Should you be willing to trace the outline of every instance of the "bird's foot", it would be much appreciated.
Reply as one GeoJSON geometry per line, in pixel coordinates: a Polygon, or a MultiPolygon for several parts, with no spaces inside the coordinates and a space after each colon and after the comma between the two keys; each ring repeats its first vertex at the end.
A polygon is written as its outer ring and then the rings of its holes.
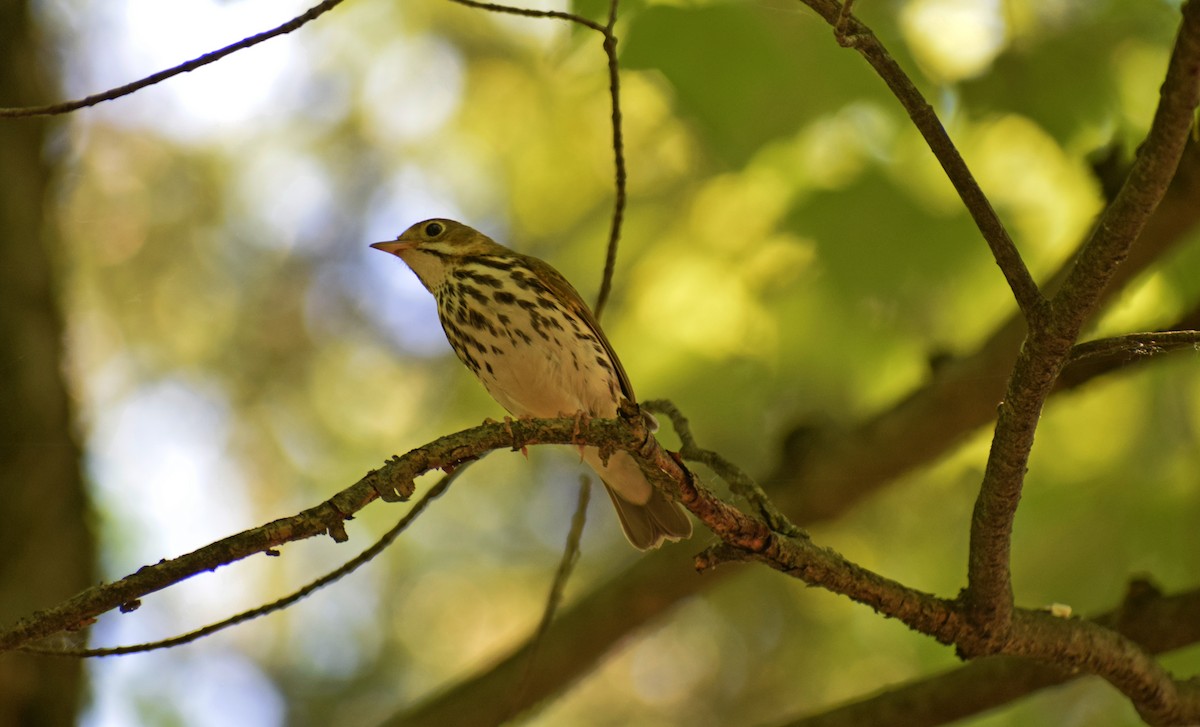
{"type": "MultiPolygon", "coordinates": [[[[512,426],[514,419],[509,416],[505,416],[502,421],[498,421],[489,417],[484,420],[484,424],[490,425],[503,424],[506,432],[512,443],[512,451],[519,451],[528,459],[527,447],[523,444],[518,444],[516,440],[516,435],[513,430],[512,426]]],[[[531,417],[519,417],[520,420],[527,420],[531,417]]]]}
{"type": "MultiPolygon", "coordinates": [[[[589,422],[591,418],[590,414],[581,410],[574,413],[574,422],[573,439],[578,440],[581,435],[583,427],[589,422]]],[[[585,445],[577,444],[580,456],[580,463],[584,458],[584,453],[585,445]]]]}
{"type": "MultiPolygon", "coordinates": [[[[504,423],[510,438],[515,438],[512,431],[512,427],[513,419],[509,416],[504,416],[504,423]]],[[[528,451],[525,445],[516,446],[514,442],[514,451],[519,450],[523,456],[528,460],[528,451]]],[[[527,420],[531,417],[520,417],[518,418],[527,420]]]]}

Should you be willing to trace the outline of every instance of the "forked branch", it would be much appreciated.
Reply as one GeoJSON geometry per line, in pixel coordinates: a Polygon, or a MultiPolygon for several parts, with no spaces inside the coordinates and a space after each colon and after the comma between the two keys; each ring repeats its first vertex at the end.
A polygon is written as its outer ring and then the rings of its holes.
{"type": "Polygon", "coordinates": [[[1104,290],[1165,193],[1177,169],[1193,123],[1194,111],[1200,101],[1200,3],[1190,0],[1182,6],[1182,19],[1152,126],[1118,195],[1103,213],[1060,290],[1051,302],[1049,316],[1033,325],[1017,359],[999,413],[988,462],[972,520],[967,592],[963,596],[975,624],[989,633],[982,654],[1001,647],[1007,636],[1012,614],[1010,558],[1012,527],[1039,418],[1086,320],[1094,310],[1104,290]]]}

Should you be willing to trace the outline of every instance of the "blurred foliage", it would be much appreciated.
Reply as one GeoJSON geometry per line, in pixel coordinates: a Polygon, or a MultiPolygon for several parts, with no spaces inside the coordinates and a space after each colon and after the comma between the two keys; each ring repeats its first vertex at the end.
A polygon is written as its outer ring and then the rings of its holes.
{"type": "MultiPolygon", "coordinates": [[[[559,22],[498,16],[432,0],[348,3],[298,33],[244,54],[244,69],[263,68],[272,45],[283,60],[247,91],[205,81],[206,69],[143,94],[71,116],[54,149],[60,169],[54,213],[70,246],[63,303],[70,317],[71,368],[80,398],[111,577],[319,501],[391,455],[501,412],[443,344],[430,298],[398,262],[365,248],[430,215],[455,216],[555,265],[590,299],[598,288],[613,193],[607,82],[598,36],[559,22]]],[[[803,421],[845,425],[889,405],[927,378],[930,355],[968,351],[1014,308],[999,271],[924,144],[869,68],[801,4],[771,3],[626,3],[619,26],[630,201],[606,327],[642,398],[670,397],[688,414],[701,441],[758,474],[770,469],[782,434],[803,421]]],[[[180,650],[91,664],[99,724],[367,724],[488,663],[535,626],[575,499],[576,456],[538,448],[525,459],[500,452],[477,465],[378,562],[286,612],[180,650]],[[213,707],[180,696],[237,679],[213,707]]],[[[856,6],[932,100],[1040,278],[1070,256],[1103,202],[1086,157],[1113,142],[1130,149],[1148,122],[1176,23],[1172,2],[916,1],[856,6]],[[953,44],[977,31],[992,39],[986,55],[953,44]],[[922,34],[929,18],[944,20],[938,45],[922,34]]],[[[1013,569],[1021,605],[1066,602],[1084,614],[1115,606],[1130,575],[1146,572],[1171,589],[1195,586],[1200,393],[1194,353],[1056,399],[1044,417],[1017,526],[1013,569]]],[[[635,640],[529,724],[748,724],[816,709],[956,664],[951,651],[849,602],[764,571],[752,571],[682,605],[662,627],[635,640]]],[[[813,536],[861,563],[917,587],[949,596],[964,584],[969,513],[987,451],[986,431],[934,466],[911,475],[813,536]]],[[[397,516],[396,507],[376,506],[350,524],[350,546],[306,542],[149,599],[137,615],[103,618],[95,638],[106,642],[162,637],[281,595],[358,551],[397,516]]],[[[44,20],[66,58],[65,86],[85,93],[157,70],[178,25],[133,38],[119,35],[120,13],[84,1],[47,2],[44,20]]],[[[1142,278],[1105,319],[1112,332],[1164,325],[1200,299],[1200,254],[1192,243],[1142,278]]],[[[1136,715],[1106,685],[1090,679],[1023,702],[970,724],[1137,724],[1136,715]]],[[[622,540],[607,503],[595,504],[568,601],[638,557],[622,540]]],[[[270,3],[189,4],[211,22],[270,3]]],[[[1172,657],[1185,673],[1200,667],[1195,654],[1172,657]]],[[[588,0],[578,10],[602,18],[605,6],[588,0]]],[[[130,0],[130,17],[150,11],[130,0]]]]}

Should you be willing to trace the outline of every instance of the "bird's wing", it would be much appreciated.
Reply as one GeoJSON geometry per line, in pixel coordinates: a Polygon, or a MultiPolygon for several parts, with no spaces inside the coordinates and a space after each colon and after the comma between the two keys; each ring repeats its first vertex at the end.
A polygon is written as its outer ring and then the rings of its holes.
{"type": "Polygon", "coordinates": [[[550,265],[539,259],[528,256],[522,256],[540,281],[555,294],[558,299],[564,302],[575,315],[584,322],[600,342],[614,367],[622,393],[631,403],[637,403],[631,384],[620,360],[589,308],[569,281],[550,265]]]}

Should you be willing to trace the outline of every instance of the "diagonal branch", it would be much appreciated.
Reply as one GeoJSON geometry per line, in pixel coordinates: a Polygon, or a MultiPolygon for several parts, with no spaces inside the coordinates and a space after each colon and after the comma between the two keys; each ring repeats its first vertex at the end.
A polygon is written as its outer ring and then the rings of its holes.
{"type": "Polygon", "coordinates": [[[1200,102],[1200,8],[1194,0],[1189,0],[1182,7],[1183,17],[1151,127],[1118,194],[1102,215],[1063,286],[1052,301],[1052,313],[1056,325],[1068,331],[1078,331],[1094,310],[1098,299],[1165,194],[1178,167],[1195,121],[1195,111],[1200,102]]]}
{"type": "Polygon", "coordinates": [[[606,31],[605,27],[594,21],[574,13],[560,11],[538,10],[474,0],[450,0],[450,1],[464,6],[487,11],[533,18],[545,18],[566,20],[604,34],[606,31]]]}
{"type": "Polygon", "coordinates": [[[595,419],[583,424],[570,417],[559,419],[534,419],[489,423],[443,437],[386,463],[382,468],[368,472],[362,479],[315,507],[220,540],[185,555],[146,566],[118,581],[89,588],[55,607],[33,614],[0,632],[0,653],[59,632],[80,628],[103,613],[119,608],[127,611],[135,609],[139,599],[188,578],[260,553],[272,553],[286,543],[327,534],[337,542],[349,540],[343,522],[378,497],[391,502],[407,499],[414,491],[413,479],[434,469],[451,469],[491,451],[508,447],[515,449],[539,443],[588,444],[610,449],[619,448],[634,450],[644,445],[649,435],[639,417],[632,427],[614,419],[595,419]]]}
{"type": "MultiPolygon", "coordinates": [[[[723,542],[696,557],[695,566],[703,572],[729,560],[759,561],[785,574],[845,595],[944,643],[956,643],[965,654],[978,650],[988,631],[970,623],[960,603],[923,593],[864,568],[805,538],[789,538],[772,531],[764,520],[750,516],[716,497],[652,437],[635,406],[623,407],[620,419],[580,421],[577,417],[493,422],[447,436],[393,459],[319,506],[223,540],[179,558],[145,567],[119,582],[90,589],[59,606],[36,614],[0,634],[0,648],[10,649],[77,624],[181,580],[290,541],[326,532],[339,541],[347,539],[342,521],[377,497],[390,501],[412,495],[414,478],[433,469],[450,469],[492,450],[548,443],[586,445],[630,451],[653,482],[667,488],[723,542]]],[[[1033,611],[1016,610],[1009,637],[998,652],[1032,657],[1100,674],[1128,695],[1146,718],[1158,724],[1200,717],[1198,686],[1176,682],[1131,641],[1110,630],[1033,611]]]]}
{"type": "Polygon", "coordinates": [[[821,547],[804,538],[786,538],[770,532],[765,522],[740,513],[718,499],[689,475],[678,482],[682,502],[724,541],[697,557],[697,568],[703,571],[721,563],[735,560],[759,562],[805,582],[844,595],[941,642],[956,645],[960,654],[969,656],[985,649],[998,654],[1027,657],[1074,670],[1082,670],[1102,677],[1124,694],[1148,723],[1159,725],[1193,724],[1200,721],[1200,682],[1178,681],[1146,651],[1118,631],[1087,621],[1072,619],[1050,612],[1013,608],[1004,641],[994,644],[992,624],[974,622],[970,601],[949,601],[921,592],[856,565],[830,549],[821,547]]]}
{"type": "MultiPolygon", "coordinates": [[[[645,430],[642,418],[622,414],[631,429],[609,442],[635,454],[642,469],[655,484],[667,488],[722,541],[695,557],[695,567],[703,573],[730,561],[759,562],[802,581],[848,597],[941,642],[957,645],[961,653],[972,654],[989,647],[992,635],[988,624],[974,624],[964,602],[929,595],[873,572],[804,537],[790,538],[773,531],[765,520],[745,513],[718,498],[681,465],[677,455],[666,452],[645,430]]],[[[992,650],[996,653],[1022,656],[1100,675],[1126,694],[1147,720],[1160,725],[1200,719],[1200,685],[1178,682],[1133,641],[1112,629],[1039,611],[1014,608],[1007,638],[992,650]]],[[[465,702],[450,695],[414,713],[395,715],[387,724],[444,724],[456,714],[446,710],[450,704],[455,711],[465,702]],[[441,707],[440,714],[428,707],[441,707]]],[[[477,702],[470,702],[476,714],[463,724],[474,724],[491,718],[477,713],[477,702]]],[[[515,433],[514,447],[524,436],[515,433]]]]}
{"type": "MultiPolygon", "coordinates": [[[[286,608],[318,590],[339,580],[375,558],[394,542],[397,537],[409,527],[431,502],[441,497],[451,485],[468,467],[463,465],[446,474],[418,500],[404,516],[372,545],[346,563],[285,597],[182,635],[154,642],[120,647],[66,650],[28,646],[17,647],[23,652],[47,655],[82,657],[102,657],[138,653],[183,645],[226,629],[286,608]]],[[[277,555],[279,551],[267,550],[265,555],[277,555]]]]}
{"type": "Polygon", "coordinates": [[[294,31],[340,4],[343,0],[324,0],[301,15],[273,29],[254,35],[171,68],[160,71],[137,81],[77,100],[49,105],[29,107],[0,108],[0,118],[60,115],[123,97],[181,74],[195,70],[219,60],[233,53],[253,46],[275,37],[294,31]]]}
{"type": "Polygon", "coordinates": [[[1005,639],[995,643],[992,623],[974,621],[970,600],[949,601],[926,594],[853,564],[834,551],[817,545],[806,538],[788,538],[771,532],[765,521],[743,514],[717,498],[686,471],[675,472],[663,461],[661,448],[645,447],[638,454],[652,461],[654,467],[644,468],[648,475],[669,474],[683,504],[723,541],[697,557],[697,569],[703,571],[729,560],[757,561],[805,582],[844,595],[941,642],[958,646],[959,653],[970,656],[984,649],[1002,654],[1028,657],[1101,676],[1126,695],[1146,720],[1153,724],[1182,724],[1200,721],[1200,683],[1177,681],[1150,655],[1129,638],[1109,628],[1043,611],[1013,608],[1005,639]]]}
{"type": "Polygon", "coordinates": [[[871,30],[849,12],[849,3],[842,5],[834,0],[800,0],[834,27],[839,43],[858,51],[874,69],[899,101],[939,162],[983,236],[1012,291],[1018,305],[1027,320],[1035,320],[1041,316],[1045,301],[1007,231],[929,103],[871,30]]]}

